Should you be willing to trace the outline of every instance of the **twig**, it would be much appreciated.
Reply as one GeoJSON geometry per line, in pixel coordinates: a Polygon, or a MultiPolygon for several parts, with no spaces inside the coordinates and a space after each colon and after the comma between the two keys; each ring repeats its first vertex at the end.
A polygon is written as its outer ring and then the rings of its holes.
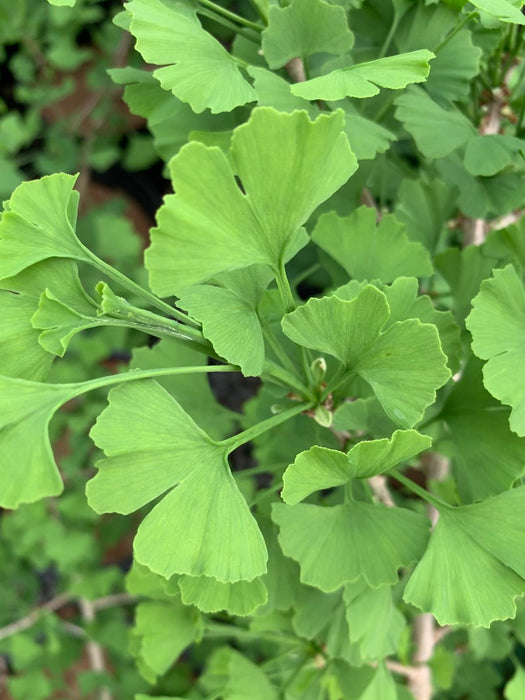
{"type": "Polygon", "coordinates": [[[365,187],[362,189],[360,197],[360,202],[368,207],[372,208],[376,210],[376,222],[378,225],[382,218],[382,213],[380,207],[372,195],[369,189],[365,187]]]}
{"type": "Polygon", "coordinates": [[[303,60],[299,57],[295,57],[290,60],[285,66],[285,68],[294,82],[302,82],[306,81],[306,74],[303,60]]]}
{"type": "MultiPolygon", "coordinates": [[[[105,662],[103,650],[100,644],[94,640],[88,639],[86,643],[86,649],[91,668],[95,672],[102,673],[107,670],[105,662]]],[[[96,613],[92,602],[84,598],[80,598],[79,605],[83,620],[88,624],[94,621],[96,613]]],[[[112,695],[108,687],[100,687],[98,695],[99,700],[112,700],[112,695]]]]}
{"type": "Polygon", "coordinates": [[[11,623],[0,629],[0,640],[7,638],[21,631],[28,629],[36,624],[40,618],[43,612],[54,611],[64,606],[72,601],[73,597],[68,593],[63,593],[58,595],[54,598],[40,606],[27,615],[12,623],[11,623]]]}
{"type": "Polygon", "coordinates": [[[368,483],[377,499],[381,503],[389,507],[395,507],[395,503],[387,486],[387,478],[383,475],[377,475],[368,479],[368,483]]]}

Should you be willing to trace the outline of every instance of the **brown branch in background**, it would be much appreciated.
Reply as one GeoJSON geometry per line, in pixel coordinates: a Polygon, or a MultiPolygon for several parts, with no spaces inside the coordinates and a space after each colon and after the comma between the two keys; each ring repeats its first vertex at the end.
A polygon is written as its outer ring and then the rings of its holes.
{"type": "MultiPolygon", "coordinates": [[[[86,644],[86,651],[88,656],[91,669],[95,672],[104,673],[107,669],[105,661],[103,648],[99,643],[91,639],[87,639],[86,644]]],[[[86,625],[91,623],[95,620],[96,612],[93,603],[85,598],[79,599],[79,605],[82,617],[86,625]]],[[[113,700],[113,697],[108,687],[100,687],[98,694],[98,700],[113,700]]]]}
{"type": "Polygon", "coordinates": [[[382,503],[388,507],[395,507],[395,503],[389,490],[387,484],[387,478],[383,475],[376,475],[367,480],[378,502],[382,503]]]}
{"type": "Polygon", "coordinates": [[[370,191],[367,187],[364,187],[361,192],[360,199],[361,204],[365,205],[376,210],[376,222],[378,225],[382,218],[382,214],[381,209],[379,205],[372,195],[370,191]]]}
{"type": "MultiPolygon", "coordinates": [[[[412,659],[415,671],[408,681],[408,687],[416,700],[431,700],[433,696],[433,686],[431,670],[429,663],[434,651],[434,647],[441,637],[437,633],[434,617],[431,613],[423,613],[416,616],[413,623],[413,636],[415,648],[412,659]]],[[[423,467],[428,479],[441,480],[445,478],[449,470],[450,466],[448,459],[436,453],[427,453],[424,458],[423,467]]],[[[439,511],[433,506],[428,503],[427,508],[428,516],[434,529],[439,517],[439,511]]]]}
{"type": "Polygon", "coordinates": [[[285,66],[286,70],[295,83],[302,82],[306,81],[306,74],[303,60],[299,57],[295,57],[290,60],[285,66]]]}

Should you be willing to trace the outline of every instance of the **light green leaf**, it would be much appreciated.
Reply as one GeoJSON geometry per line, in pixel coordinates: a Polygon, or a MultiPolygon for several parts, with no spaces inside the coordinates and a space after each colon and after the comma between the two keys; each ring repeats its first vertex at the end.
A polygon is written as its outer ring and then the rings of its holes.
{"type": "Polygon", "coordinates": [[[396,430],[390,439],[385,438],[377,440],[363,441],[352,447],[348,453],[317,446],[300,453],[295,460],[286,470],[283,478],[284,484],[282,495],[284,502],[294,505],[315,491],[330,488],[344,484],[354,478],[368,478],[388,471],[398,464],[412,458],[420,452],[430,447],[431,441],[429,437],[421,435],[413,430],[396,430]]]}
{"type": "Polygon", "coordinates": [[[369,383],[387,414],[392,420],[403,427],[412,427],[421,417],[425,408],[434,401],[436,389],[444,384],[450,375],[445,366],[445,357],[441,349],[436,327],[414,320],[398,321],[382,332],[389,317],[389,308],[384,294],[371,285],[367,285],[353,301],[345,301],[334,296],[311,300],[283,318],[282,324],[284,332],[294,341],[307,347],[334,355],[351,371],[356,373],[369,383]],[[406,387],[410,387],[410,393],[406,393],[406,387]]]}
{"type": "Polygon", "coordinates": [[[286,7],[272,6],[269,11],[268,25],[262,34],[262,51],[270,68],[274,69],[282,67],[291,59],[297,57],[302,59],[317,53],[342,54],[350,50],[354,43],[354,37],[348,28],[346,14],[343,8],[329,4],[323,0],[294,0],[286,7]]]}
{"type": "Polygon", "coordinates": [[[77,0],[48,0],[48,2],[52,5],[60,7],[64,7],[65,6],[69,7],[73,7],[76,3],[77,0]]]}
{"type": "Polygon", "coordinates": [[[373,280],[378,279],[385,283],[390,282],[401,276],[422,277],[432,275],[432,264],[428,253],[420,243],[411,242],[406,235],[404,225],[390,215],[384,217],[378,225],[376,221],[376,210],[363,205],[357,209],[348,217],[340,217],[333,211],[321,215],[312,234],[312,240],[342,265],[352,278],[360,280],[373,280]]]}
{"type": "Polygon", "coordinates": [[[377,661],[397,651],[397,647],[401,633],[406,624],[404,616],[397,608],[393,600],[391,587],[385,586],[378,588],[369,588],[362,578],[355,582],[345,584],[344,591],[344,597],[350,642],[358,645],[361,658],[366,661],[377,661]]]}
{"type": "Polygon", "coordinates": [[[59,495],[63,488],[62,481],[54,459],[48,435],[48,426],[51,419],[60,406],[77,393],[75,385],[59,385],[45,384],[0,376],[0,444],[4,466],[0,473],[0,505],[5,508],[16,508],[21,503],[30,503],[46,497],[59,495]]]}
{"type": "Polygon", "coordinates": [[[217,353],[231,364],[238,365],[245,376],[261,376],[265,358],[264,340],[261,326],[257,313],[257,305],[264,290],[270,280],[271,274],[268,269],[262,266],[252,266],[243,270],[238,270],[227,274],[234,283],[234,289],[224,288],[208,285],[189,287],[182,292],[177,304],[194,318],[202,323],[203,334],[212,344],[217,353]]]}
{"type": "Polygon", "coordinates": [[[204,612],[209,613],[215,613],[224,610],[233,615],[245,616],[253,614],[256,609],[267,602],[268,592],[262,580],[258,577],[252,581],[240,581],[233,583],[222,583],[213,578],[203,576],[195,577],[183,575],[178,580],[183,602],[187,605],[194,605],[204,612]]]}
{"type": "Polygon", "coordinates": [[[464,162],[465,167],[472,175],[485,177],[492,176],[499,172],[512,162],[515,152],[525,150],[525,141],[513,137],[500,134],[486,134],[471,137],[467,142],[465,151],[464,162]]]}
{"type": "Polygon", "coordinates": [[[229,470],[226,447],[213,441],[197,426],[176,401],[157,382],[146,380],[113,389],[109,395],[109,405],[99,417],[91,433],[96,444],[103,449],[107,457],[98,463],[99,472],[87,485],[88,502],[98,512],[130,513],[164,494],[163,498],[144,519],[138,529],[134,544],[136,560],[169,579],[174,573],[212,577],[223,583],[251,580],[265,573],[267,556],[264,541],[255,521],[229,470]]]}
{"type": "Polygon", "coordinates": [[[349,97],[363,98],[370,97],[379,93],[379,88],[400,89],[412,83],[423,82],[427,77],[430,69],[429,62],[435,56],[429,51],[425,49],[391,56],[333,71],[326,75],[292,85],[291,89],[293,94],[306,99],[335,101],[349,97]]]}
{"type": "Polygon", "coordinates": [[[138,655],[142,662],[157,676],[163,675],[182,653],[199,635],[199,618],[195,611],[181,604],[180,600],[174,599],[168,602],[158,601],[148,601],[140,602],[136,609],[135,624],[132,633],[134,637],[138,639],[138,655]]]}
{"type": "Polygon", "coordinates": [[[284,553],[298,562],[301,569],[301,581],[327,592],[334,591],[345,583],[355,581],[362,576],[371,587],[396,583],[398,576],[398,568],[418,559],[424,550],[428,535],[428,521],[424,516],[402,508],[390,508],[355,501],[347,504],[330,507],[322,507],[309,504],[288,505],[277,503],[273,504],[272,517],[280,529],[279,541],[284,553]]]}
{"type": "Polygon", "coordinates": [[[432,98],[441,101],[453,101],[460,100],[465,101],[469,93],[470,83],[479,73],[482,50],[473,44],[471,32],[463,30],[458,32],[447,41],[441,50],[436,52],[436,57],[432,63],[429,77],[425,86],[432,98]]]}
{"type": "Polygon", "coordinates": [[[254,85],[257,96],[259,106],[265,106],[274,108],[281,112],[292,112],[295,110],[306,110],[311,118],[314,119],[318,116],[320,112],[319,108],[308,101],[295,96],[291,92],[291,85],[288,81],[271,71],[260,67],[250,66],[248,69],[249,74],[254,78],[254,85]]]}
{"type": "Polygon", "coordinates": [[[444,422],[445,430],[439,450],[453,458],[454,471],[460,496],[464,502],[476,501],[509,489],[525,470],[525,439],[519,437],[509,429],[509,410],[501,407],[483,387],[481,379],[481,361],[471,358],[462,372],[460,380],[455,384],[442,409],[440,415],[444,422]],[[452,445],[450,450],[447,444],[448,439],[452,445]]]}
{"type": "Polygon", "coordinates": [[[403,123],[404,127],[413,137],[418,148],[425,157],[433,159],[443,157],[465,144],[470,137],[476,134],[476,130],[469,120],[456,109],[445,109],[439,105],[421,88],[411,87],[396,99],[396,118],[403,123]],[[435,138],[438,133],[440,138],[435,138]]]}
{"type": "Polygon", "coordinates": [[[345,113],[345,132],[348,138],[352,150],[355,154],[358,160],[373,159],[377,153],[382,153],[386,151],[390,148],[390,142],[397,139],[395,134],[385,128],[384,126],[362,116],[356,112],[352,111],[350,105],[344,103],[345,113]]]}
{"type": "Polygon", "coordinates": [[[77,177],[60,173],[23,183],[16,189],[8,202],[0,220],[0,279],[13,276],[35,263],[52,257],[67,258],[89,261],[89,256],[75,234],[78,200],[78,192],[72,190],[77,177]]]}
{"type": "Polygon", "coordinates": [[[262,669],[237,650],[227,647],[221,647],[214,652],[208,662],[205,679],[208,695],[233,700],[278,700],[278,695],[277,691],[262,669]]]}
{"type": "Polygon", "coordinates": [[[153,73],[165,90],[171,90],[179,99],[190,104],[193,111],[199,113],[208,108],[214,113],[230,111],[236,107],[256,99],[255,91],[242,75],[239,64],[214,37],[202,28],[195,16],[176,7],[167,5],[159,0],[133,0],[126,5],[127,12],[131,15],[130,33],[136,38],[136,46],[146,62],[164,66],[156,69],[153,73]]]}
{"type": "Polygon", "coordinates": [[[510,428],[521,437],[525,436],[525,395],[520,378],[525,374],[525,291],[519,277],[511,264],[500,270],[494,270],[492,278],[483,282],[479,293],[472,301],[473,310],[465,322],[473,337],[472,348],[477,356],[487,361],[483,371],[484,383],[489,392],[502,403],[511,406],[510,428]]]}
{"type": "Polygon", "coordinates": [[[261,263],[277,268],[307,241],[301,227],[317,206],[337,190],[357,168],[357,162],[342,131],[344,123],[342,111],[311,122],[305,112],[279,113],[269,108],[256,108],[248,121],[235,130],[232,138],[231,159],[246,195],[239,188],[227,158],[219,149],[206,147],[198,142],[188,143],[171,162],[170,169],[176,194],[167,196],[158,214],[158,227],[151,231],[151,246],[146,252],[146,262],[153,290],[162,296],[180,293],[184,288],[207,280],[219,273],[261,263]]]}
{"type": "MultiPolygon", "coordinates": [[[[211,390],[208,379],[205,375],[188,373],[176,376],[166,377],[157,380],[181,405],[185,412],[214,439],[220,440],[232,433],[233,424],[236,414],[228,410],[217,402],[211,390]]],[[[132,352],[132,358],[129,369],[144,369],[163,368],[173,366],[197,366],[202,365],[203,355],[182,342],[169,339],[163,339],[151,348],[147,347],[135,348],[132,352]]]]}
{"type": "Polygon", "coordinates": [[[419,319],[422,323],[435,325],[438,331],[442,348],[448,358],[448,364],[453,373],[458,370],[462,353],[460,333],[459,327],[450,311],[438,311],[433,305],[431,298],[426,295],[419,295],[419,288],[418,281],[414,278],[399,277],[389,286],[384,286],[382,290],[386,297],[390,308],[390,317],[388,326],[397,321],[413,318],[419,319]]]}
{"type": "Polygon", "coordinates": [[[515,598],[525,591],[525,562],[522,554],[525,547],[525,532],[523,526],[523,515],[525,504],[525,487],[520,487],[478,503],[457,508],[442,508],[437,525],[432,534],[427,550],[410,578],[405,591],[404,600],[425,611],[432,612],[440,625],[453,624],[468,624],[487,627],[495,620],[511,618],[516,614],[515,598]]]}
{"type": "Polygon", "coordinates": [[[507,700],[521,700],[525,695],[525,671],[522,666],[518,666],[511,680],[505,685],[504,696],[507,700]]]}
{"type": "Polygon", "coordinates": [[[447,222],[455,210],[455,195],[450,186],[437,179],[431,180],[427,183],[420,180],[403,179],[399,189],[398,200],[394,213],[397,219],[405,224],[408,237],[412,240],[421,242],[429,251],[434,252],[447,222]]]}
{"type": "Polygon", "coordinates": [[[516,24],[525,24],[525,18],[519,9],[506,0],[470,0],[474,6],[483,11],[495,16],[500,20],[504,22],[510,22],[516,24]]]}

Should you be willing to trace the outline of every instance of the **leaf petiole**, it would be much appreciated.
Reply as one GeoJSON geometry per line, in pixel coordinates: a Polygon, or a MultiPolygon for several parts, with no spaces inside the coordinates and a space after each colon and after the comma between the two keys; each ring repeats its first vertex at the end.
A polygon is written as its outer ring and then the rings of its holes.
{"type": "Polygon", "coordinates": [[[199,4],[228,19],[237,24],[243,25],[258,32],[262,32],[264,28],[260,25],[230,11],[215,3],[210,0],[197,0],[199,4]]]}
{"type": "Polygon", "coordinates": [[[407,477],[396,470],[390,470],[388,474],[404,485],[411,491],[421,497],[423,500],[432,505],[439,510],[445,508],[449,509],[451,506],[435,496],[425,489],[422,488],[412,480],[407,477]]]}

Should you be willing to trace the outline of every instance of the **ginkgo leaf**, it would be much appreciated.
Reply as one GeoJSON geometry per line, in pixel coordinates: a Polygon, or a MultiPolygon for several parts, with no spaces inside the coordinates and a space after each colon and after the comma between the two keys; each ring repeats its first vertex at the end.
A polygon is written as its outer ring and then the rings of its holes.
{"type": "Polygon", "coordinates": [[[516,380],[525,373],[525,291],[518,275],[511,264],[500,270],[494,270],[492,278],[483,282],[478,295],[472,301],[473,310],[465,322],[473,337],[472,348],[476,355],[487,362],[483,370],[484,383],[489,392],[502,403],[511,406],[510,428],[521,437],[525,436],[525,396],[520,382],[516,380]]]}
{"type": "Polygon", "coordinates": [[[358,160],[373,159],[377,153],[383,153],[389,149],[392,141],[396,140],[395,134],[387,129],[382,125],[364,117],[356,112],[352,111],[350,105],[345,104],[345,132],[349,141],[351,149],[355,154],[358,160]]]}
{"type": "Polygon", "coordinates": [[[258,577],[252,581],[240,581],[233,583],[222,583],[213,578],[203,576],[195,577],[184,575],[179,577],[178,582],[183,602],[187,605],[194,605],[204,612],[209,613],[215,613],[224,610],[233,615],[245,616],[253,614],[257,608],[266,603],[268,598],[268,592],[262,580],[258,577]]]}
{"type": "Polygon", "coordinates": [[[427,183],[420,180],[404,179],[401,183],[398,194],[398,200],[394,213],[397,219],[405,224],[408,237],[412,240],[421,242],[429,251],[434,252],[439,242],[446,223],[455,210],[455,195],[452,188],[439,179],[430,179],[427,183]]]}
{"type": "Polygon", "coordinates": [[[325,75],[292,85],[291,89],[293,94],[306,99],[335,101],[349,97],[363,98],[370,97],[379,93],[379,88],[400,89],[412,83],[422,82],[427,78],[430,68],[429,61],[435,56],[430,51],[423,49],[350,66],[346,68],[335,70],[325,75]]]}
{"type": "Polygon", "coordinates": [[[414,319],[394,323],[386,331],[381,332],[389,318],[389,308],[384,294],[371,285],[367,285],[353,301],[345,301],[335,296],[330,296],[319,299],[312,298],[305,304],[283,318],[282,325],[284,332],[294,341],[309,348],[329,353],[339,359],[351,372],[355,372],[369,383],[387,414],[394,422],[403,427],[412,427],[421,417],[425,408],[434,401],[436,389],[443,385],[450,375],[445,365],[446,358],[441,349],[436,328],[414,319]],[[406,393],[406,387],[410,387],[410,393],[406,393]]]}
{"type": "Polygon", "coordinates": [[[519,9],[506,0],[470,0],[474,6],[483,11],[495,16],[501,21],[519,24],[525,24],[525,18],[519,9]]]}
{"type": "Polygon", "coordinates": [[[463,502],[473,502],[502,492],[512,487],[513,483],[525,472],[525,439],[519,437],[509,429],[509,410],[500,406],[482,385],[481,362],[472,357],[462,371],[461,377],[448,396],[440,412],[440,417],[444,422],[445,431],[438,450],[453,458],[453,465],[458,491],[463,502]],[[490,440],[485,439],[490,433],[490,440]]]}
{"type": "Polygon", "coordinates": [[[282,497],[286,503],[295,504],[315,491],[330,488],[344,484],[353,478],[366,478],[386,472],[398,464],[412,458],[420,452],[430,447],[431,439],[413,430],[396,430],[391,438],[363,441],[352,447],[348,453],[317,446],[299,454],[292,465],[288,466],[283,477],[284,485],[282,497]]]}
{"type": "Polygon", "coordinates": [[[399,277],[390,286],[384,286],[382,290],[386,297],[390,308],[390,316],[387,326],[397,321],[413,318],[419,319],[423,324],[434,324],[438,331],[442,348],[448,358],[448,365],[453,372],[458,370],[462,353],[461,336],[459,327],[450,311],[438,311],[433,305],[431,298],[427,295],[419,295],[419,288],[418,281],[414,278],[399,277]]]}
{"type": "Polygon", "coordinates": [[[245,376],[260,376],[263,370],[265,355],[263,332],[257,313],[257,305],[264,290],[271,278],[271,272],[263,266],[252,266],[243,270],[237,270],[227,274],[230,280],[234,282],[234,289],[205,285],[190,287],[184,290],[179,297],[178,306],[187,311],[195,319],[201,322],[203,335],[210,341],[218,354],[232,364],[238,365],[245,376]]]}
{"type": "Polygon", "coordinates": [[[262,34],[262,52],[270,68],[275,69],[283,66],[295,56],[303,59],[316,53],[342,54],[350,50],[354,43],[353,35],[348,28],[346,14],[343,8],[329,3],[324,0],[294,0],[286,7],[270,6],[268,16],[268,25],[262,34]]]}
{"type": "Polygon", "coordinates": [[[332,507],[324,507],[308,504],[290,505],[275,503],[272,508],[272,518],[280,527],[279,541],[284,553],[299,563],[302,582],[328,592],[335,590],[345,583],[357,580],[361,575],[371,587],[396,583],[398,576],[398,568],[418,559],[424,550],[428,537],[428,521],[423,515],[401,508],[390,508],[356,501],[332,507]]]}
{"type": "Polygon", "coordinates": [[[383,586],[379,588],[369,588],[362,578],[355,582],[345,584],[343,596],[346,609],[345,613],[349,628],[349,634],[350,642],[359,645],[360,656],[363,660],[374,661],[379,660],[396,651],[401,633],[406,624],[404,616],[397,608],[393,601],[392,588],[388,586],[383,586]]]}
{"type": "Polygon", "coordinates": [[[413,86],[396,99],[396,118],[403,123],[404,127],[413,137],[418,148],[425,157],[433,159],[444,157],[466,143],[469,138],[477,133],[471,122],[457,109],[445,109],[435,102],[423,89],[413,86]],[[436,138],[438,132],[440,137],[436,138]]]}
{"type": "Polygon", "coordinates": [[[292,112],[295,110],[303,110],[307,111],[310,117],[314,119],[320,114],[319,108],[308,101],[291,94],[291,84],[286,80],[274,72],[260,67],[250,66],[248,69],[249,74],[254,78],[254,85],[257,95],[258,105],[263,106],[272,107],[281,112],[292,112]]]}
{"type": "Polygon", "coordinates": [[[164,674],[186,648],[198,637],[200,630],[199,616],[194,609],[182,605],[180,600],[174,599],[169,601],[142,601],[137,605],[132,635],[138,640],[138,654],[141,660],[153,673],[154,677],[164,674]]]}
{"type": "Polygon", "coordinates": [[[231,700],[278,700],[278,692],[263,670],[255,663],[238,651],[230,647],[223,646],[215,650],[208,662],[207,671],[202,679],[211,696],[231,700]]]}
{"type": "Polygon", "coordinates": [[[32,318],[37,311],[42,292],[47,288],[50,293],[68,298],[73,306],[84,309],[94,309],[79,280],[76,265],[73,261],[56,258],[48,258],[23,270],[13,277],[0,280],[0,296],[2,300],[1,307],[0,342],[0,374],[38,381],[44,380],[55,358],[39,342],[40,331],[32,325],[32,318]]]}
{"type": "Polygon", "coordinates": [[[420,243],[411,242],[406,235],[404,225],[391,216],[384,216],[378,226],[376,222],[376,211],[370,207],[364,206],[357,208],[349,217],[340,217],[333,211],[321,215],[312,234],[312,240],[342,265],[352,278],[360,280],[372,280],[378,279],[385,283],[390,282],[401,276],[411,276],[420,277],[432,275],[432,264],[428,253],[420,243]]]}
{"type": "Polygon", "coordinates": [[[472,175],[488,177],[494,175],[502,170],[511,163],[516,152],[525,150],[525,141],[508,135],[498,134],[485,134],[471,137],[466,144],[464,160],[465,167],[472,175]]]}
{"type": "MultiPolygon", "coordinates": [[[[233,430],[233,422],[237,415],[217,402],[211,389],[209,381],[205,375],[187,373],[176,376],[166,376],[157,380],[181,405],[185,412],[214,439],[220,440],[231,434],[233,430]]],[[[188,367],[202,365],[203,355],[183,342],[166,338],[161,340],[152,347],[135,348],[132,352],[132,358],[130,364],[130,369],[146,369],[163,368],[173,366],[188,367]]]]}
{"type": "Polygon", "coordinates": [[[525,670],[522,666],[518,666],[511,680],[505,685],[504,696],[507,700],[521,700],[525,695],[525,670]]]}
{"type": "Polygon", "coordinates": [[[13,276],[35,263],[50,258],[69,258],[87,261],[91,259],[86,250],[75,235],[78,200],[78,192],[72,190],[77,177],[60,173],[42,177],[41,179],[22,183],[13,193],[0,220],[0,279],[13,276]]]}
{"type": "Polygon", "coordinates": [[[130,513],[160,496],[164,496],[142,522],[135,537],[134,548],[136,560],[169,579],[173,574],[204,575],[228,584],[243,580],[249,581],[265,573],[267,555],[264,540],[251,513],[234,480],[227,462],[227,447],[211,440],[183,410],[176,400],[154,381],[145,380],[113,389],[109,395],[109,405],[99,417],[90,435],[108,457],[98,463],[99,472],[87,485],[88,502],[98,512],[130,513]],[[165,534],[158,538],[159,531],[165,534]]]}
{"type": "Polygon", "coordinates": [[[515,598],[525,592],[525,562],[522,555],[525,547],[525,532],[523,528],[523,515],[525,504],[525,490],[523,486],[478,503],[456,508],[448,507],[440,509],[440,517],[431,537],[427,550],[409,580],[404,595],[404,600],[423,610],[433,613],[440,625],[453,624],[468,624],[487,627],[494,621],[514,617],[516,610],[515,598]]]}
{"type": "Polygon", "coordinates": [[[151,231],[151,246],[146,252],[146,266],[150,272],[151,287],[161,296],[178,294],[186,287],[208,280],[219,273],[261,263],[277,268],[306,243],[306,235],[300,228],[318,205],[336,191],[356,169],[357,164],[343,132],[343,113],[339,111],[311,122],[305,112],[279,113],[269,108],[256,108],[248,122],[235,129],[232,139],[231,158],[243,189],[239,188],[228,159],[218,148],[209,148],[197,142],[188,143],[170,163],[170,170],[176,194],[167,196],[158,214],[158,226],[151,231]]]}
{"type": "Polygon", "coordinates": [[[209,33],[202,28],[194,14],[175,6],[165,4],[159,0],[133,0],[126,4],[126,10],[131,16],[130,31],[136,39],[136,48],[147,62],[162,66],[153,73],[165,90],[171,90],[181,101],[189,103],[194,112],[199,113],[208,108],[214,113],[230,111],[236,107],[256,99],[255,91],[242,75],[239,62],[209,33]]]}
{"type": "Polygon", "coordinates": [[[61,7],[65,6],[69,7],[73,7],[76,3],[77,0],[48,0],[48,2],[52,5],[61,7]]]}
{"type": "Polygon", "coordinates": [[[3,467],[0,473],[0,505],[5,508],[15,508],[21,503],[30,503],[46,497],[59,495],[63,488],[62,480],[55,462],[48,434],[48,426],[51,419],[60,406],[79,392],[76,385],[59,385],[45,384],[0,376],[0,442],[3,458],[3,467]]]}

